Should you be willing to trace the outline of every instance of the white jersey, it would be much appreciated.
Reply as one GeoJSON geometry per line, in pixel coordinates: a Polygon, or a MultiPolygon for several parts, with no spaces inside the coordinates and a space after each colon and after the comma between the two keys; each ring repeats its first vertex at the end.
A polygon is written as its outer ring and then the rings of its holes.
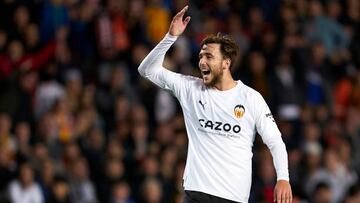
{"type": "Polygon", "coordinates": [[[279,131],[268,107],[262,96],[256,91],[239,81],[234,88],[224,91],[220,91],[215,88],[205,86],[202,79],[172,72],[162,67],[165,54],[172,44],[176,41],[176,37],[167,34],[163,40],[154,48],[141,64],[139,68],[140,74],[160,87],[171,91],[178,99],[182,108],[189,141],[187,160],[184,175],[184,184],[185,190],[198,191],[234,201],[241,202],[248,202],[252,176],[252,147],[256,132],[260,134],[264,142],[269,148],[272,154],[277,175],[277,179],[289,180],[287,153],[279,131]]]}

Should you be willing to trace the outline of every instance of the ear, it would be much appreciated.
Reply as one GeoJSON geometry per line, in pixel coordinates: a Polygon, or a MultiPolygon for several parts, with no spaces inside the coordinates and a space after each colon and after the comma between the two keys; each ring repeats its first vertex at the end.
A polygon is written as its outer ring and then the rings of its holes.
{"type": "Polygon", "coordinates": [[[230,68],[231,60],[232,59],[227,58],[223,60],[223,66],[227,68],[230,68]]]}

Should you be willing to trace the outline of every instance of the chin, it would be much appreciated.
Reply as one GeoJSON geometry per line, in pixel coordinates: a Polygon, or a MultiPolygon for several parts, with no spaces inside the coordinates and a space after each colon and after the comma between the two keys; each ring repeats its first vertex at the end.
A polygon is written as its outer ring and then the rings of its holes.
{"type": "Polygon", "coordinates": [[[212,86],[211,83],[207,82],[204,82],[204,85],[208,87],[211,87],[212,86]]]}
{"type": "Polygon", "coordinates": [[[215,83],[214,80],[206,80],[208,81],[203,80],[204,85],[210,87],[214,86],[215,83]]]}

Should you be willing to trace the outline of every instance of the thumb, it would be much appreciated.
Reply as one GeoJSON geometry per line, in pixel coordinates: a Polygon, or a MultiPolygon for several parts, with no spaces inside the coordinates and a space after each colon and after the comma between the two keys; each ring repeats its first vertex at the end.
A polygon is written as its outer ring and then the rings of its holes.
{"type": "Polygon", "coordinates": [[[273,194],[273,201],[276,202],[276,195],[277,197],[276,193],[276,189],[275,187],[273,194]]]}
{"type": "Polygon", "coordinates": [[[187,25],[190,21],[191,17],[189,16],[187,16],[184,21],[184,24],[187,25]]]}

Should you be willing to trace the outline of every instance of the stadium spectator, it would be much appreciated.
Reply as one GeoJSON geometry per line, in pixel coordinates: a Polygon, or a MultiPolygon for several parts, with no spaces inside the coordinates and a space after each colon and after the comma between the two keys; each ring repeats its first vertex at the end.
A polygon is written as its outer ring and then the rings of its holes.
{"type": "Polygon", "coordinates": [[[12,203],[42,203],[44,202],[44,198],[39,185],[35,182],[34,177],[34,171],[31,166],[27,163],[24,163],[20,165],[19,170],[19,174],[17,179],[12,181],[9,185],[8,189],[9,193],[9,198],[12,203]]]}

